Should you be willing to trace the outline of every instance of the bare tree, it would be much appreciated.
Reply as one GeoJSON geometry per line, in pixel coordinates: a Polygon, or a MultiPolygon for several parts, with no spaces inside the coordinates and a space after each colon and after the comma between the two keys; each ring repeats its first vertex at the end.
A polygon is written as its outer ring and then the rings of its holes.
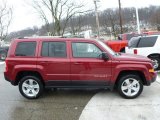
{"type": "Polygon", "coordinates": [[[8,29],[11,23],[12,17],[12,15],[13,11],[12,13],[12,8],[7,6],[7,2],[3,0],[1,0],[0,3],[1,3],[0,6],[0,41],[5,40],[6,36],[7,38],[8,33],[8,29]]]}
{"type": "Polygon", "coordinates": [[[119,20],[118,15],[118,10],[116,9],[117,10],[110,9],[106,9],[108,10],[105,10],[101,16],[101,24],[102,28],[106,30],[108,33],[108,28],[111,27],[111,34],[113,34],[116,39],[117,34],[120,33],[119,21],[117,20],[119,20]]]}
{"type": "Polygon", "coordinates": [[[157,7],[155,11],[153,13],[151,17],[151,20],[150,20],[153,25],[156,26],[157,30],[160,31],[160,6],[159,8],[157,7]]]}
{"type": "Polygon", "coordinates": [[[52,35],[61,35],[63,36],[65,29],[70,18],[77,14],[82,13],[83,13],[82,8],[85,5],[81,4],[75,4],[77,3],[73,0],[33,0],[33,4],[32,5],[35,10],[39,13],[40,17],[44,20],[46,25],[47,25],[47,29],[51,34],[52,35]],[[62,18],[63,20],[63,26],[62,23],[62,18]]]}

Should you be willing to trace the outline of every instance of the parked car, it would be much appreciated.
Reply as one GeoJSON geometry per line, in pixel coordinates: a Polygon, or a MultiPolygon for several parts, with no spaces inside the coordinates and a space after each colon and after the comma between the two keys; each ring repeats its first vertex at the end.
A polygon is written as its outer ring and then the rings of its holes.
{"type": "Polygon", "coordinates": [[[6,59],[6,68],[4,73],[5,79],[13,85],[18,85],[20,93],[26,98],[31,99],[38,98],[42,93],[44,88],[108,88],[113,91],[113,88],[117,88],[119,93],[122,97],[130,99],[135,98],[141,94],[144,85],[148,86],[156,80],[157,75],[153,68],[152,61],[145,57],[141,56],[116,53],[106,45],[102,42],[97,40],[89,40],[77,38],[52,38],[33,38],[17,39],[13,40],[9,49],[7,58],[6,59]]]}
{"type": "Polygon", "coordinates": [[[7,46],[5,47],[0,47],[0,60],[4,60],[3,61],[6,59],[9,47],[7,46]]]}
{"type": "Polygon", "coordinates": [[[160,35],[154,35],[150,36],[147,36],[135,37],[130,40],[128,44],[128,47],[125,48],[126,53],[128,53],[140,55],[145,56],[149,58],[154,61],[154,67],[157,71],[158,70],[160,69],[160,35]]]}
{"type": "Polygon", "coordinates": [[[119,34],[118,36],[118,40],[105,40],[104,43],[108,45],[110,48],[116,52],[123,52],[124,53],[125,52],[125,48],[128,44],[128,42],[131,38],[136,36],[140,36],[140,34],[134,33],[126,33],[122,34],[119,34]]]}

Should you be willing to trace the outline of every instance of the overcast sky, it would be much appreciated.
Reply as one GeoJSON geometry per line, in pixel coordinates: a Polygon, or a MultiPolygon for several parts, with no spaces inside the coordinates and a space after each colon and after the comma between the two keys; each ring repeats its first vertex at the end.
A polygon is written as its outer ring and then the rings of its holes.
{"type": "MultiPolygon", "coordinates": [[[[13,16],[13,20],[9,30],[9,32],[21,30],[29,27],[38,26],[38,27],[42,25],[42,22],[38,17],[37,15],[30,6],[29,8],[24,1],[25,0],[7,0],[9,4],[13,6],[14,10],[13,11],[14,15],[13,16]]],[[[147,6],[154,5],[160,6],[160,0],[121,0],[121,3],[122,7],[133,7],[137,5],[139,7],[143,7],[147,6]]],[[[101,2],[98,2],[99,9],[101,10],[109,8],[114,8],[118,7],[118,0],[98,0],[101,2]]],[[[94,8],[93,0],[85,0],[88,9],[89,8],[94,8]]],[[[1,1],[3,0],[0,0],[1,1]]]]}

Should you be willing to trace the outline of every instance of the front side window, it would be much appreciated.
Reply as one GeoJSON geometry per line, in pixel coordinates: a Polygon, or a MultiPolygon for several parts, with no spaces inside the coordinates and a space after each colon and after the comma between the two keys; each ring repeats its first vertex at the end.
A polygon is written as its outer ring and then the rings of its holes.
{"type": "Polygon", "coordinates": [[[99,58],[99,57],[102,53],[102,52],[96,45],[89,43],[72,43],[72,45],[73,57],[84,58],[99,58]]]}
{"type": "Polygon", "coordinates": [[[16,51],[15,52],[15,56],[35,56],[36,44],[36,42],[19,42],[17,45],[16,51]]]}
{"type": "Polygon", "coordinates": [[[42,46],[42,50],[41,55],[44,57],[66,57],[67,56],[66,53],[66,43],[64,42],[43,42],[42,46]]]}

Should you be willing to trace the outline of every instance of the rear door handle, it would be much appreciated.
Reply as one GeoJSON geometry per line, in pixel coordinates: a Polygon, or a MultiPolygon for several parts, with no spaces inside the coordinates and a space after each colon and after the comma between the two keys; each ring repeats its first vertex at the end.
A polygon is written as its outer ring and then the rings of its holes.
{"type": "Polygon", "coordinates": [[[48,61],[42,61],[39,63],[48,63],[48,61]]]}
{"type": "Polygon", "coordinates": [[[84,63],[78,62],[73,63],[76,65],[82,65],[84,63]]]}

